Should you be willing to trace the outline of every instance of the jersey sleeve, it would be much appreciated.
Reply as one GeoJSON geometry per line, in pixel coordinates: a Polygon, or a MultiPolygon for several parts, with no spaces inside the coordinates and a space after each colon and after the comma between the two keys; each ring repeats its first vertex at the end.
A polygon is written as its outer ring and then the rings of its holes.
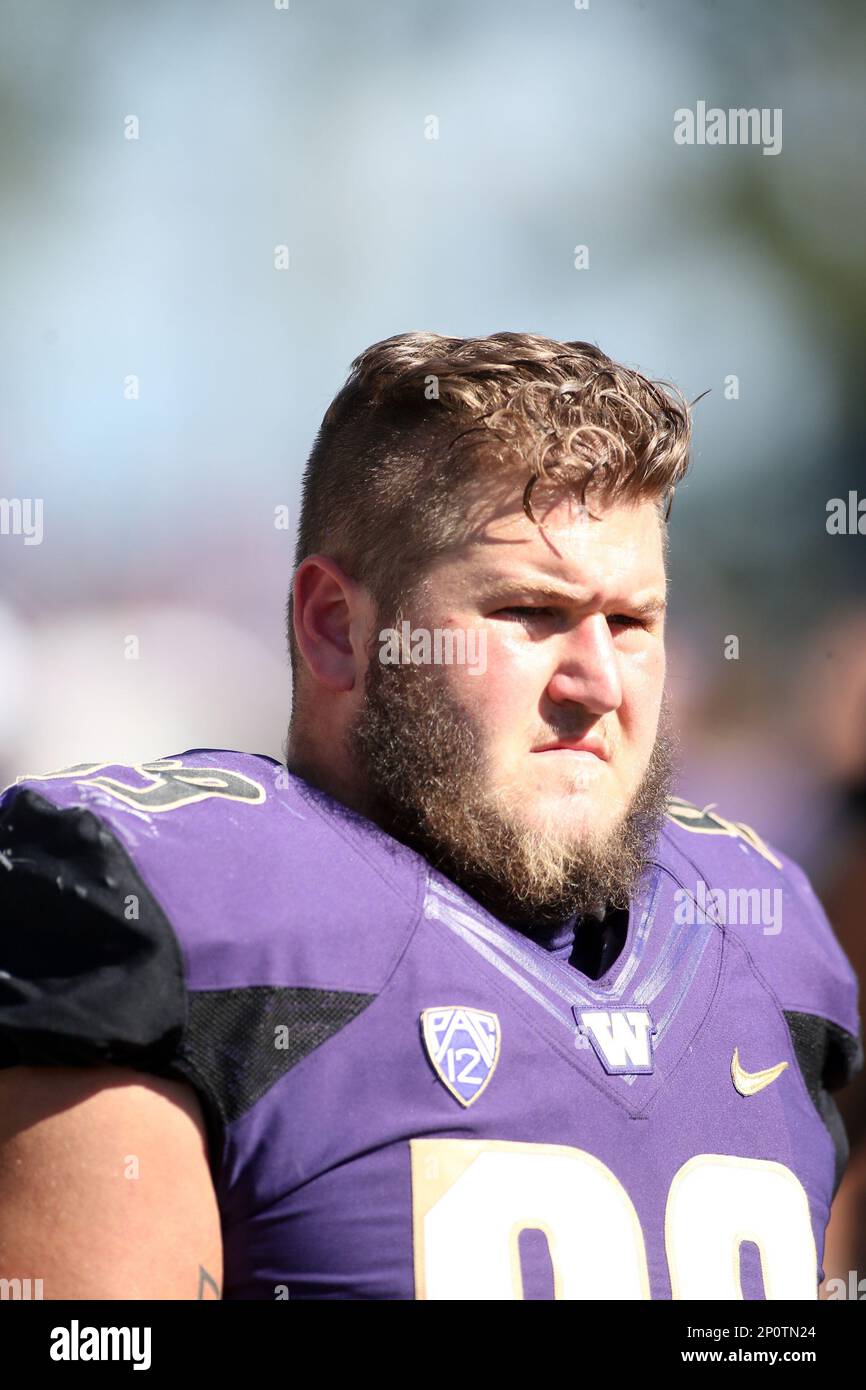
{"type": "Polygon", "coordinates": [[[223,1138],[219,1107],[205,1079],[191,1066],[183,1045],[188,1014],[183,952],[170,922],[120,840],[99,816],[84,805],[60,807],[31,786],[10,787],[0,798],[0,1069],[21,1065],[68,1066],[122,1066],[191,1084],[198,1093],[205,1119],[211,1168],[216,1178],[223,1138]]]}
{"type": "Polygon", "coordinates": [[[791,893],[796,904],[797,956],[801,964],[793,980],[787,975],[777,986],[782,994],[784,1012],[800,1070],[812,1100],[832,1140],[835,1151],[835,1173],[833,1195],[838,1191],[851,1153],[846,1125],[834,1095],[848,1086],[864,1067],[864,1054],[858,1004],[859,982],[826,913],[804,869],[776,848],[791,893]]]}
{"type": "Polygon", "coordinates": [[[777,850],[798,906],[803,937],[799,945],[805,959],[807,942],[817,953],[809,978],[801,978],[798,992],[788,985],[785,1001],[786,1016],[807,1073],[826,1092],[836,1092],[848,1085],[863,1068],[864,1056],[859,1009],[859,980],[836,935],[828,916],[807,875],[799,865],[777,850]]]}
{"type": "Polygon", "coordinates": [[[182,1036],[185,1006],[182,959],[171,926],[118,841],[93,812],[83,807],[61,808],[30,788],[10,788],[0,802],[0,1065],[92,1065],[112,1063],[160,1072],[170,1066],[182,1036]]]}

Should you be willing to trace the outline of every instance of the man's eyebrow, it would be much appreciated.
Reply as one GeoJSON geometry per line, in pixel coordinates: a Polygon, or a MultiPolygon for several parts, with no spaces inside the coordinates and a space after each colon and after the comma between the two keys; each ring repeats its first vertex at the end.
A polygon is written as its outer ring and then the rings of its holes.
{"type": "Polygon", "coordinates": [[[648,618],[659,616],[665,612],[668,606],[666,597],[652,596],[635,603],[627,603],[626,605],[636,616],[648,618]]]}
{"type": "MultiPolygon", "coordinates": [[[[483,576],[480,582],[484,588],[495,591],[509,589],[530,592],[535,596],[554,602],[564,602],[580,606],[588,601],[588,597],[568,588],[555,586],[528,575],[491,574],[483,576]]],[[[668,608],[666,594],[655,591],[634,600],[618,597],[613,602],[627,608],[636,616],[649,617],[660,615],[668,608]]]]}

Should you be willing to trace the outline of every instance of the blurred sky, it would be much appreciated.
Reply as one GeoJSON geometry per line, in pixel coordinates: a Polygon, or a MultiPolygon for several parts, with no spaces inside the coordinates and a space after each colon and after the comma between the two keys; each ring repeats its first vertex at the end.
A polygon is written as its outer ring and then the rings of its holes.
{"type": "MultiPolygon", "coordinates": [[[[684,793],[749,822],[814,869],[838,814],[838,779],[826,759],[833,663],[847,671],[850,635],[864,608],[863,537],[826,535],[826,500],[866,484],[862,440],[863,320],[866,312],[862,159],[866,10],[851,4],[596,0],[580,11],[569,0],[353,3],[346,0],[291,0],[287,12],[263,1],[2,0],[0,57],[0,496],[44,499],[43,543],[0,534],[0,771],[3,780],[84,760],[149,758],[195,746],[232,746],[279,756],[290,704],[282,621],[295,533],[273,527],[274,507],[297,509],[301,471],[320,418],[358,351],[410,328],[474,336],[507,329],[595,341],[610,354],[697,397],[694,472],[677,495],[672,522],[671,682],[685,741],[684,793]],[[673,139],[675,109],[707,106],[782,108],[782,153],[767,157],[758,146],[678,146],[673,139]],[[724,660],[725,635],[741,637],[740,661],[724,660]],[[124,660],[124,637],[140,637],[139,661],[124,660]],[[575,245],[589,246],[589,269],[574,269],[575,245]],[[123,398],[128,374],[140,377],[140,399],[123,398]],[[289,270],[274,269],[276,245],[289,246],[289,270]],[[725,377],[738,375],[740,399],[725,400],[725,377]],[[439,118],[439,139],[424,138],[429,115],[439,118]],[[123,135],[129,115],[141,124],[137,141],[123,135]]],[[[842,736],[859,748],[861,701],[842,736]]]]}

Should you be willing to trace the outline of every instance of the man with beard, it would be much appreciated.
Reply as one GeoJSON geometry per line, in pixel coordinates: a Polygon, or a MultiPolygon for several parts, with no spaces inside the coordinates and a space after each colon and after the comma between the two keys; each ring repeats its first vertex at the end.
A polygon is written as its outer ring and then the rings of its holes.
{"type": "Polygon", "coordinates": [[[685,401],[586,344],[511,333],[466,340],[412,332],[365,351],[326,414],[307,465],[289,622],[294,694],[286,762],[224,750],[194,750],[130,768],[91,763],[18,783],[0,804],[4,934],[0,970],[0,1243],[9,1279],[39,1272],[49,1297],[481,1299],[816,1298],[828,1211],[846,1160],[846,1139],[831,1095],[861,1064],[854,976],[802,871],[749,828],[670,795],[674,744],[665,697],[666,523],[674,490],[687,470],[690,423],[685,401]],[[484,664],[427,659],[445,635],[451,652],[483,649],[484,664]],[[120,1154],[135,1158],[135,1182],[121,1182],[120,1154]]]}

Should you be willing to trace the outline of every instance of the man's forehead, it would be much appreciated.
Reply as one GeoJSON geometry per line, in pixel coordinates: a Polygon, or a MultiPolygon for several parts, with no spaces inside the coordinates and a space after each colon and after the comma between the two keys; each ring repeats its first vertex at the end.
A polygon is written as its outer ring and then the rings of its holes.
{"type": "Polygon", "coordinates": [[[666,588],[662,523],[657,509],[652,502],[613,506],[603,509],[582,507],[578,499],[569,498],[537,517],[537,526],[523,511],[509,510],[488,518],[483,528],[476,529],[448,556],[457,574],[471,578],[474,584],[516,579],[560,585],[578,586],[606,578],[666,588]]]}

